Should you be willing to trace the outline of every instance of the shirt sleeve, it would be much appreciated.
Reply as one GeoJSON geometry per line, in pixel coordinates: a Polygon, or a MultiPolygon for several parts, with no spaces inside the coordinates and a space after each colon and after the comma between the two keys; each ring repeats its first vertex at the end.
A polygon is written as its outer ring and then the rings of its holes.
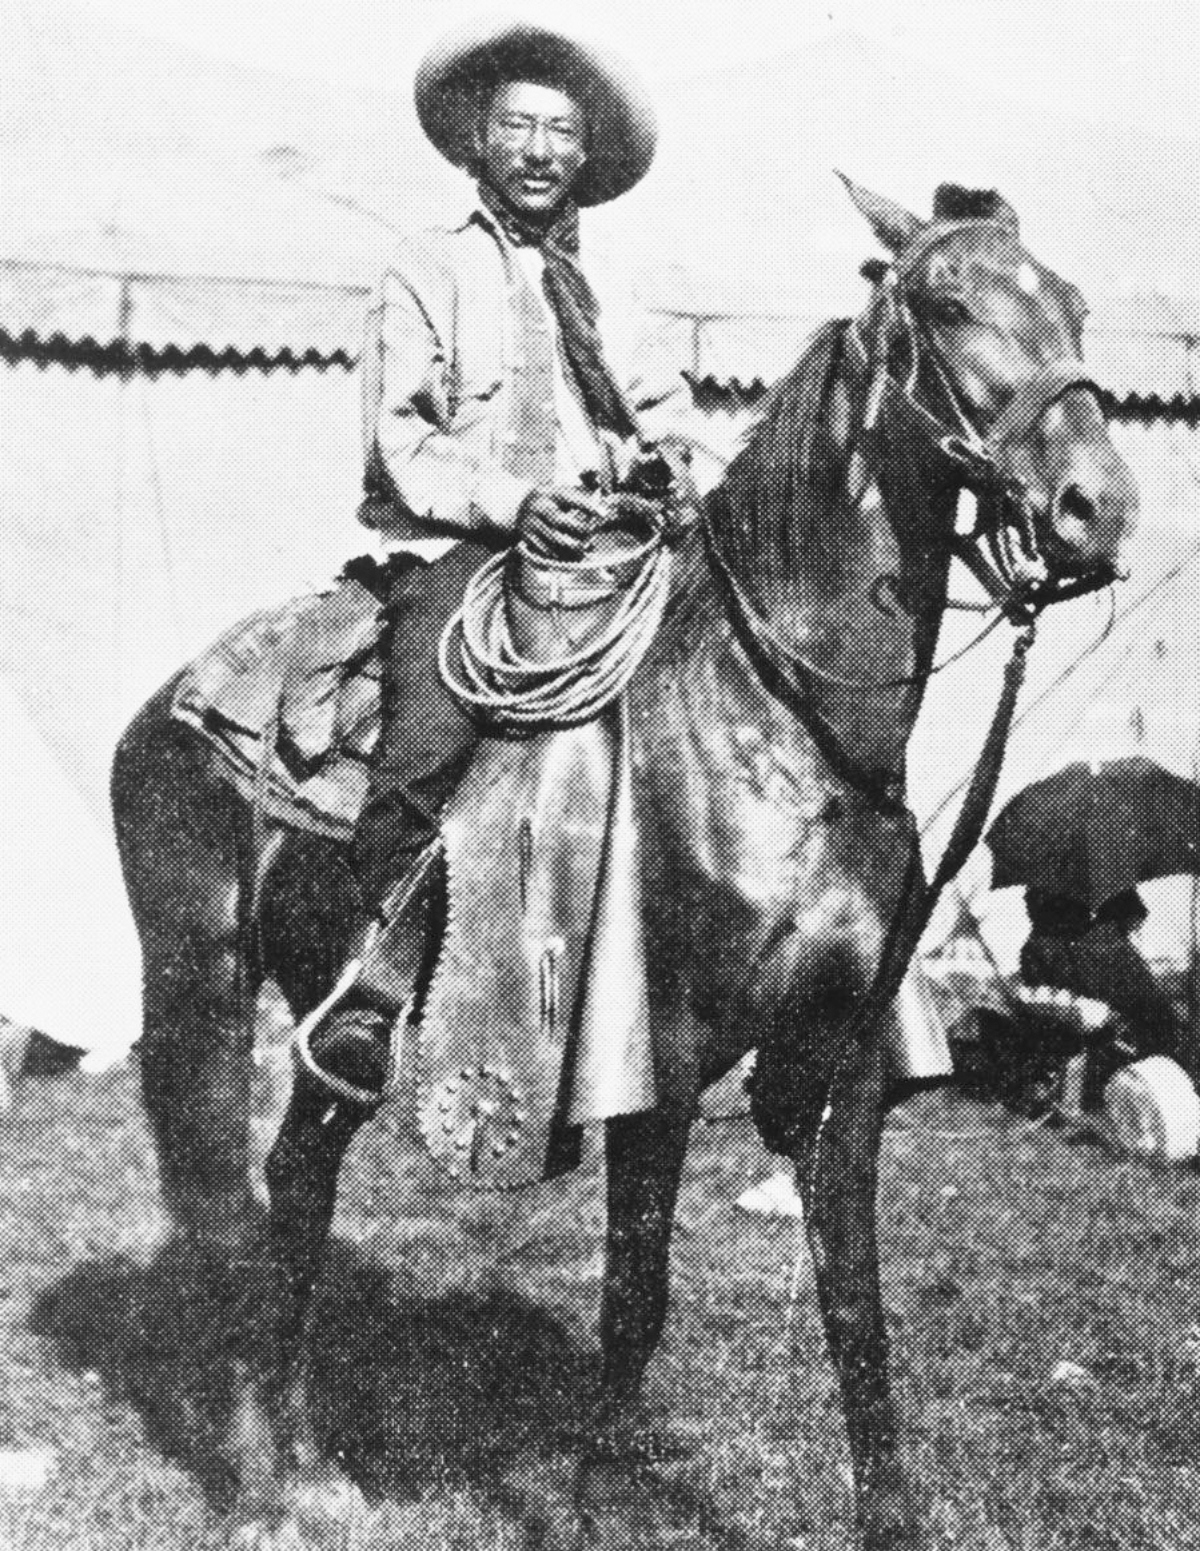
{"type": "Polygon", "coordinates": [[[388,272],[368,317],[363,363],[364,419],[368,484],[381,485],[389,500],[368,503],[369,520],[385,538],[425,527],[466,530],[514,528],[518,510],[533,486],[508,473],[497,459],[478,452],[452,430],[449,350],[412,285],[396,272],[388,272]]]}

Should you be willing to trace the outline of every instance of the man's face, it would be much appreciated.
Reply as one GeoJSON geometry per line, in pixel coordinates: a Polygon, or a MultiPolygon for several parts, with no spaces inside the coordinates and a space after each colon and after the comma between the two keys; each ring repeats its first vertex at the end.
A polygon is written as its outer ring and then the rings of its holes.
{"type": "Polygon", "coordinates": [[[479,148],[482,177],[517,214],[538,218],[552,215],[567,199],[586,159],[586,132],[582,109],[572,98],[557,89],[528,82],[513,82],[502,85],[494,96],[483,125],[479,148]]]}

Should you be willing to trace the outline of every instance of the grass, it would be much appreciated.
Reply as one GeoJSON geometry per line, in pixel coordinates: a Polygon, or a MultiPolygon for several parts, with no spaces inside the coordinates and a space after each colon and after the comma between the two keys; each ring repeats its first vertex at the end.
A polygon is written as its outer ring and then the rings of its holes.
{"type": "MultiPolygon", "coordinates": [[[[1147,1170],[961,1098],[930,1098],[897,1112],[885,1136],[880,1212],[885,1288],[897,1386],[922,1507],[939,1551],[1183,1551],[1200,1547],[1200,1175],[1147,1170]],[[1085,1370],[1074,1382],[1051,1382],[1063,1361],[1085,1370]]],[[[594,1376],[603,1205],[595,1153],[571,1180],[504,1202],[411,1195],[414,1154],[386,1120],[360,1138],[344,1175],[336,1251],[321,1291],[313,1401],[318,1432],[365,1489],[375,1511],[340,1545],[507,1551],[529,1544],[534,1511],[520,1484],[567,1479],[572,1435],[594,1376]]],[[[97,1078],[80,1075],[21,1085],[0,1152],[0,1450],[53,1449],[58,1467],[41,1491],[0,1490],[0,1546],[19,1551],[196,1551],[224,1543],[218,1434],[227,1354],[205,1346],[205,1311],[189,1296],[157,1202],[154,1167],[132,1067],[97,1078]]],[[[655,1462],[651,1474],[679,1529],[670,1544],[845,1551],[853,1544],[844,1432],[799,1228],[734,1215],[734,1196],[771,1165],[746,1119],[695,1129],[675,1243],[672,1316],[648,1386],[649,1422],[672,1425],[687,1445],[655,1462]]]]}

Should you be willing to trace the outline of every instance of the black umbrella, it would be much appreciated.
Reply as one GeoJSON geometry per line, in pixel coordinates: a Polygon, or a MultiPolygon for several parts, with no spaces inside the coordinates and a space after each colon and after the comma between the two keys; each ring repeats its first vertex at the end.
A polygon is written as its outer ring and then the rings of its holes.
{"type": "Polygon", "coordinates": [[[993,888],[1021,884],[1075,899],[1092,908],[1145,880],[1200,870],[1200,785],[1175,775],[1148,758],[1135,756],[1096,763],[1072,763],[1044,780],[1029,785],[1010,800],[993,823],[986,839],[994,856],[993,888]]]}

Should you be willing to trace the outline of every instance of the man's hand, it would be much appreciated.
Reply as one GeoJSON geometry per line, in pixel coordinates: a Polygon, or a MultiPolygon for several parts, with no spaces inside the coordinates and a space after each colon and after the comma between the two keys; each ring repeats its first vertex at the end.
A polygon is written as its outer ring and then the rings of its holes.
{"type": "Polygon", "coordinates": [[[604,517],[603,507],[597,499],[578,489],[553,488],[532,491],[522,503],[517,514],[515,529],[518,538],[533,553],[563,560],[579,560],[588,552],[593,523],[604,517]]]}
{"type": "Polygon", "coordinates": [[[658,525],[669,543],[680,537],[696,524],[700,514],[701,499],[691,472],[692,450],[682,438],[667,436],[643,451],[632,465],[624,488],[633,496],[655,504],[658,525]]]}

